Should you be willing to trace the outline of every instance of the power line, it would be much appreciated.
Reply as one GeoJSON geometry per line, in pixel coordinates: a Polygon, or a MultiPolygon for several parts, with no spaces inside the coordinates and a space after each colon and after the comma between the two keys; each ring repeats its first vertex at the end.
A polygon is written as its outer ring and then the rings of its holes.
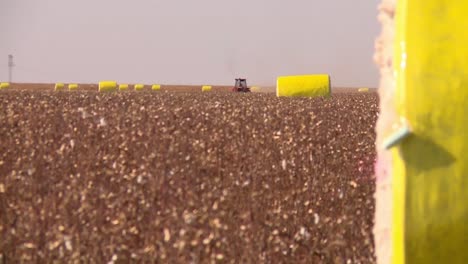
{"type": "Polygon", "coordinates": [[[13,55],[9,54],[8,57],[9,76],[9,82],[11,83],[13,79],[13,68],[15,67],[13,55]]]}

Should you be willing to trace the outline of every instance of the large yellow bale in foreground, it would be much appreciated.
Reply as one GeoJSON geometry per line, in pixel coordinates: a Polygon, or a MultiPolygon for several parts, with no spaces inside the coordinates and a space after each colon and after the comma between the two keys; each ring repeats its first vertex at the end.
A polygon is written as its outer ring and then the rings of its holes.
{"type": "Polygon", "coordinates": [[[64,89],[65,85],[62,83],[56,83],[54,89],[55,91],[59,91],[64,89]]]}
{"type": "Polygon", "coordinates": [[[144,89],[145,85],[143,84],[136,84],[134,87],[135,91],[140,91],[144,89]]]}
{"type": "Polygon", "coordinates": [[[161,85],[157,84],[153,84],[152,86],[152,90],[155,91],[159,91],[161,89],[161,85]]]}
{"type": "Polygon", "coordinates": [[[212,86],[207,85],[203,85],[205,86],[202,86],[202,92],[208,92],[212,90],[212,86]]]}
{"type": "MultiPolygon", "coordinates": [[[[384,144],[391,152],[390,166],[383,170],[391,173],[391,183],[393,202],[391,206],[392,218],[392,263],[404,264],[421,263],[468,263],[468,124],[467,120],[468,114],[468,1],[458,0],[401,0],[397,2],[393,65],[396,87],[391,87],[389,92],[395,92],[395,102],[393,106],[399,118],[403,120],[400,125],[399,133],[395,134],[391,129],[377,131],[389,138],[388,144],[384,144]],[[407,130],[411,133],[400,133],[407,130]]],[[[380,247],[381,240],[377,239],[375,244],[380,247]]],[[[382,199],[377,195],[377,204],[382,199]]]]}
{"type": "Polygon", "coordinates": [[[331,92],[331,83],[330,76],[325,74],[319,75],[311,75],[289,76],[284,76],[278,77],[277,82],[276,93],[278,97],[282,96],[291,97],[311,97],[326,96],[330,96],[331,92]]]}
{"type": "Polygon", "coordinates": [[[78,84],[69,84],[68,87],[69,91],[74,91],[78,89],[78,84]]]}
{"type": "Polygon", "coordinates": [[[114,81],[102,81],[100,82],[99,83],[99,92],[112,92],[117,90],[117,83],[114,81]]]}
{"type": "Polygon", "coordinates": [[[0,83],[0,91],[2,89],[6,89],[10,87],[10,83],[0,83]]]}

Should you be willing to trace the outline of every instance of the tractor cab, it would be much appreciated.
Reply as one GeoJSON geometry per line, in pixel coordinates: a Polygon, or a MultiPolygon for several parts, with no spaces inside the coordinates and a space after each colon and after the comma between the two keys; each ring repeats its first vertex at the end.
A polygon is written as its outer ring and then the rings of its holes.
{"type": "Polygon", "coordinates": [[[235,85],[232,89],[233,92],[250,92],[250,88],[247,86],[247,82],[246,79],[238,78],[239,79],[235,79],[235,85]]]}

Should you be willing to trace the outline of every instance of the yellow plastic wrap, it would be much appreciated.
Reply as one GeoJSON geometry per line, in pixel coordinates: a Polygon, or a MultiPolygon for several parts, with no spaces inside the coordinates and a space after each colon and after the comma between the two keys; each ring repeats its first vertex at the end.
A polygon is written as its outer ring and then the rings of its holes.
{"type": "Polygon", "coordinates": [[[400,0],[397,4],[394,66],[396,75],[396,105],[398,114],[410,124],[412,133],[392,149],[393,162],[392,171],[393,201],[392,246],[393,252],[392,263],[425,263],[468,263],[468,94],[468,1],[452,0],[400,0]]]}
{"type": "Polygon", "coordinates": [[[78,84],[69,84],[68,87],[69,91],[74,91],[78,89],[78,84]]]}
{"type": "Polygon", "coordinates": [[[102,81],[100,82],[99,83],[99,92],[112,92],[117,90],[117,83],[114,81],[102,81]]]}
{"type": "Polygon", "coordinates": [[[207,85],[203,85],[205,86],[202,86],[202,90],[203,92],[207,92],[212,90],[212,86],[207,85]]]}
{"type": "Polygon", "coordinates": [[[358,92],[364,92],[362,93],[369,92],[369,88],[360,88],[359,87],[358,92]]]}
{"type": "Polygon", "coordinates": [[[257,86],[253,86],[250,88],[251,92],[261,92],[261,88],[257,86]]]}
{"type": "Polygon", "coordinates": [[[155,91],[159,91],[161,89],[161,85],[157,84],[153,84],[155,85],[152,85],[152,90],[155,91]]]}
{"type": "Polygon", "coordinates": [[[331,81],[329,75],[321,74],[323,75],[313,75],[291,76],[284,76],[278,77],[277,82],[276,93],[278,97],[282,96],[291,97],[305,97],[330,96],[331,92],[331,81]]]}
{"type": "Polygon", "coordinates": [[[0,91],[2,89],[6,89],[10,87],[10,83],[0,83],[0,91]]]}
{"type": "Polygon", "coordinates": [[[119,84],[119,87],[118,87],[120,91],[124,91],[128,90],[129,86],[128,84],[119,84]]]}
{"type": "Polygon", "coordinates": [[[55,91],[59,91],[64,89],[65,85],[62,83],[56,83],[54,89],[55,91]]]}
{"type": "Polygon", "coordinates": [[[135,91],[140,91],[144,89],[145,85],[143,84],[135,84],[134,87],[135,91]]]}

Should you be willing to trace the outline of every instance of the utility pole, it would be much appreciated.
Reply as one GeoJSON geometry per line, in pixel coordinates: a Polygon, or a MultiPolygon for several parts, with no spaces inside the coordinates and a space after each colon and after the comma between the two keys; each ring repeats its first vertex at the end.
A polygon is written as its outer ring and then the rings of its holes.
{"type": "Polygon", "coordinates": [[[9,80],[10,84],[12,82],[13,74],[13,68],[15,65],[13,59],[13,55],[9,54],[11,55],[8,55],[8,59],[9,75],[9,80]]]}

